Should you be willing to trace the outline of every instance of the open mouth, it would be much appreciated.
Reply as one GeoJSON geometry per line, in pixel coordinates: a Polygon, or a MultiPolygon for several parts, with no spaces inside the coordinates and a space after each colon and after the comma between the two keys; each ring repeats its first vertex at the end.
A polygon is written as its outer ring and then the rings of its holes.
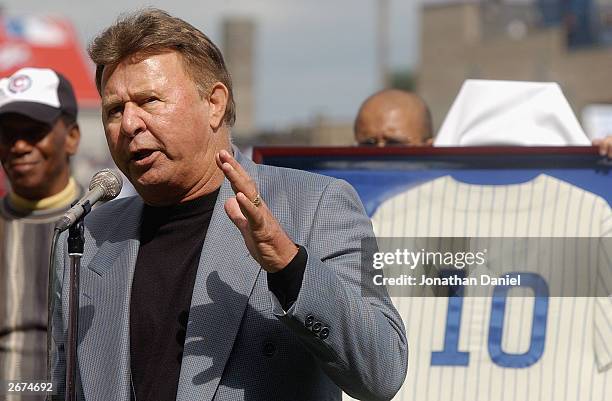
{"type": "Polygon", "coordinates": [[[137,161],[139,161],[143,160],[152,155],[155,151],[151,150],[143,150],[137,152],[132,156],[132,160],[137,161]]]}
{"type": "Polygon", "coordinates": [[[144,167],[152,165],[160,152],[157,150],[142,150],[132,154],[131,162],[135,165],[140,167],[144,167]]]}

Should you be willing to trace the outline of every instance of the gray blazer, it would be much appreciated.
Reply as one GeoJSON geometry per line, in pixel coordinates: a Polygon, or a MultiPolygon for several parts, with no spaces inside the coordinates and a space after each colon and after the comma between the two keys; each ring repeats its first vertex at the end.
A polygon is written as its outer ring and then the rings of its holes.
{"type": "MultiPolygon", "coordinates": [[[[236,152],[236,157],[257,184],[262,197],[293,241],[306,247],[308,259],[299,296],[290,309],[285,312],[267,286],[267,275],[250,255],[238,230],[224,213],[224,202],[234,194],[227,180],[222,184],[203,247],[192,298],[177,396],[177,400],[256,401],[341,400],[341,388],[355,398],[367,400],[390,400],[403,383],[407,366],[407,345],[403,323],[383,288],[370,288],[377,296],[362,297],[361,238],[373,236],[371,224],[354,189],[344,181],[305,172],[255,164],[236,152]]],[[[139,246],[139,227],[143,201],[138,196],[114,201],[95,210],[86,219],[86,245],[82,261],[78,351],[78,393],[81,400],[120,401],[133,399],[130,366],[129,309],[131,285],[139,246]]],[[[61,246],[55,263],[57,272],[52,334],[54,342],[53,377],[62,392],[65,366],[65,328],[67,324],[68,263],[65,246],[61,246]]]]}

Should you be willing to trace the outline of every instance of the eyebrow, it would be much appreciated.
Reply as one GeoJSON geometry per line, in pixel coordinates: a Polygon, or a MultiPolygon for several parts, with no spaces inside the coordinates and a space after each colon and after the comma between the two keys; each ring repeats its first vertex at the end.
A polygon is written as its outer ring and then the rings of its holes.
{"type": "MultiPolygon", "coordinates": [[[[105,110],[113,108],[116,106],[121,105],[125,102],[117,96],[113,96],[108,101],[102,100],[102,109],[105,110]]],[[[137,99],[135,100],[146,98],[152,96],[159,96],[156,91],[151,89],[146,89],[148,90],[143,90],[136,92],[131,96],[132,100],[137,99]]]]}
{"type": "Polygon", "coordinates": [[[102,108],[103,110],[107,110],[119,105],[124,103],[123,102],[121,99],[116,98],[109,101],[105,101],[103,100],[102,104],[102,108]]]}

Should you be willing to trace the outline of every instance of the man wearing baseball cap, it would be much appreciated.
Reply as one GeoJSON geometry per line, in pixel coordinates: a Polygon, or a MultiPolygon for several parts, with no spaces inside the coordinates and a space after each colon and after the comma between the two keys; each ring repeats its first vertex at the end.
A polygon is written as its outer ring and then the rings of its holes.
{"type": "Polygon", "coordinates": [[[48,261],[54,221],[84,192],[71,175],[69,159],[77,150],[80,134],[77,122],[77,104],[71,84],[60,74],[50,69],[34,68],[22,68],[9,77],[0,80],[0,161],[10,184],[10,191],[0,202],[0,379],[11,380],[44,379],[46,375],[47,287],[48,279],[48,261]]]}

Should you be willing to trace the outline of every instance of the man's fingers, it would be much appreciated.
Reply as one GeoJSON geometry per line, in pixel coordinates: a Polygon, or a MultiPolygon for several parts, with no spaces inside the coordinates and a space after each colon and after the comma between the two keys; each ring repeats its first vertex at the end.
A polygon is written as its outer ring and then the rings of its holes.
{"type": "Polygon", "coordinates": [[[600,153],[603,155],[607,155],[608,158],[612,158],[612,136],[607,136],[604,141],[603,139],[601,146],[600,144],[600,153]]]}
{"type": "Polygon", "coordinates": [[[217,164],[230,182],[235,193],[241,192],[254,199],[258,193],[257,189],[253,181],[246,171],[242,167],[227,151],[223,150],[217,154],[216,158],[217,164]]]}
{"type": "Polygon", "coordinates": [[[240,206],[235,198],[229,198],[226,202],[224,206],[226,213],[230,219],[244,235],[245,230],[248,230],[248,223],[249,225],[247,218],[243,214],[241,210],[240,206]]]}
{"type": "Polygon", "coordinates": [[[222,165],[223,163],[220,158],[219,152],[218,151],[215,155],[215,161],[219,169],[220,168],[222,171],[222,165]]]}
{"type": "Polygon", "coordinates": [[[230,153],[225,150],[221,150],[218,154],[219,154],[219,158],[222,163],[226,163],[230,164],[237,173],[237,176],[241,178],[246,181],[250,181],[250,177],[241,165],[236,160],[230,153]]]}
{"type": "Polygon", "coordinates": [[[238,187],[237,183],[241,181],[242,179],[239,174],[231,164],[224,162],[223,161],[220,167],[226,177],[230,182],[235,193],[240,192],[240,190],[238,187]]]}
{"type": "Polygon", "coordinates": [[[236,194],[236,199],[240,207],[241,211],[248,220],[252,228],[256,229],[262,226],[264,218],[263,211],[259,209],[263,206],[261,204],[258,208],[244,193],[240,192],[236,194]]]}
{"type": "Polygon", "coordinates": [[[604,138],[598,138],[593,140],[592,143],[594,146],[598,146],[599,150],[599,154],[602,156],[607,156],[608,158],[612,158],[612,136],[608,136],[604,138]]]}
{"type": "Polygon", "coordinates": [[[229,152],[225,150],[221,150],[218,154],[220,159],[223,163],[228,163],[234,167],[239,173],[240,175],[248,177],[248,175],[244,169],[242,167],[229,152]]]}
{"type": "Polygon", "coordinates": [[[607,140],[610,138],[606,138],[606,139],[602,141],[598,144],[599,146],[599,152],[601,156],[605,156],[610,157],[612,156],[612,140],[607,140]]]}

